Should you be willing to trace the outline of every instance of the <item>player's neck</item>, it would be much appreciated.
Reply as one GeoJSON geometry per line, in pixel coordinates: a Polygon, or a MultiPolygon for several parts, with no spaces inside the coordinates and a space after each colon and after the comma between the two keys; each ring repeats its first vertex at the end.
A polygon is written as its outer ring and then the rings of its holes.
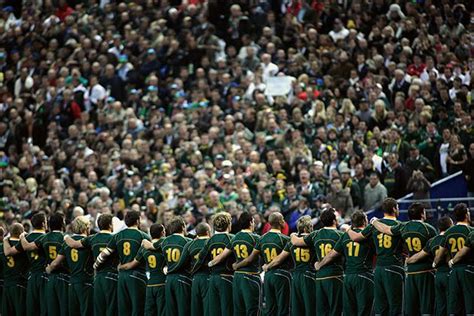
{"type": "Polygon", "coordinates": [[[281,233],[281,229],[273,228],[272,229],[271,227],[270,232],[281,233]]]}
{"type": "Polygon", "coordinates": [[[334,226],[328,226],[322,228],[327,229],[336,230],[337,228],[337,226],[333,225],[334,226]]]}
{"type": "Polygon", "coordinates": [[[200,239],[208,239],[211,237],[207,236],[198,236],[195,238],[200,239]]]}
{"type": "Polygon", "coordinates": [[[240,231],[250,233],[253,231],[249,229],[243,229],[240,231]]]}
{"type": "Polygon", "coordinates": [[[185,237],[184,236],[184,232],[180,232],[182,233],[174,233],[171,235],[177,235],[185,237]]]}
{"type": "Polygon", "coordinates": [[[382,218],[387,219],[397,220],[397,217],[392,215],[384,214],[384,217],[382,218]]]}
{"type": "Polygon", "coordinates": [[[33,232],[40,233],[44,233],[47,231],[44,229],[35,229],[33,230],[31,231],[33,232]]]}
{"type": "Polygon", "coordinates": [[[101,233],[111,234],[113,232],[109,230],[100,230],[100,234],[101,233]]]}
{"type": "Polygon", "coordinates": [[[221,232],[217,231],[213,234],[228,234],[228,232],[227,231],[223,231],[221,232]]]}
{"type": "Polygon", "coordinates": [[[469,223],[466,221],[460,221],[455,225],[460,225],[469,226],[469,223]]]}
{"type": "Polygon", "coordinates": [[[126,228],[131,229],[139,230],[138,227],[139,226],[131,226],[126,228]]]}

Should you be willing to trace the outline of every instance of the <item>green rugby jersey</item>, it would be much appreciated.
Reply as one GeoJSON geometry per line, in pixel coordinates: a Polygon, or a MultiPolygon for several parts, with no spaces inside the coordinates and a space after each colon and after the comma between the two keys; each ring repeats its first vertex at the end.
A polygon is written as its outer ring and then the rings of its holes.
{"type": "MultiPolygon", "coordinates": [[[[92,250],[93,260],[95,261],[101,252],[107,247],[113,236],[111,232],[107,231],[100,231],[100,232],[86,237],[81,240],[83,247],[87,248],[92,250]]],[[[103,261],[96,271],[96,273],[117,273],[118,259],[117,253],[114,252],[103,261]]]]}
{"type": "MultiPolygon", "coordinates": [[[[189,258],[190,262],[189,267],[192,268],[196,266],[199,260],[199,255],[202,250],[208,241],[210,237],[199,237],[199,236],[186,245],[184,252],[186,253],[189,258]]],[[[202,265],[198,267],[196,271],[192,271],[193,274],[209,274],[209,269],[207,265],[202,265]]]]}
{"type": "MultiPolygon", "coordinates": [[[[314,263],[316,259],[316,254],[313,247],[305,246],[295,246],[290,242],[288,242],[285,247],[284,250],[289,253],[292,259],[293,263],[293,272],[299,272],[314,271],[314,263]]],[[[310,234],[303,234],[298,237],[304,237],[310,234]]]]}
{"type": "MultiPolygon", "coordinates": [[[[60,254],[66,256],[66,261],[70,271],[70,282],[72,283],[86,281],[91,281],[93,276],[93,258],[91,250],[89,248],[85,248],[75,249],[68,246],[65,242],[60,250],[60,254]]],[[[78,235],[73,235],[72,238],[77,241],[81,240],[86,236],[78,235]]]]}
{"type": "MultiPolygon", "coordinates": [[[[313,232],[309,235],[304,238],[306,245],[312,247],[316,254],[318,261],[321,261],[335,246],[343,234],[342,232],[334,228],[323,228],[313,232]]],[[[335,276],[339,276],[343,274],[343,258],[339,257],[333,261],[329,264],[321,268],[317,273],[317,278],[322,278],[335,276]]]]}
{"type": "MultiPolygon", "coordinates": [[[[445,238],[443,247],[447,249],[449,254],[450,258],[453,258],[459,250],[463,248],[466,243],[467,243],[468,237],[473,230],[472,228],[466,225],[462,224],[456,224],[448,229],[444,234],[445,238]]],[[[461,267],[467,265],[474,265],[474,256],[470,255],[462,258],[459,262],[455,263],[453,267],[461,267]]]]}
{"type": "MultiPolygon", "coordinates": [[[[46,265],[46,257],[43,249],[39,248],[31,251],[27,251],[28,256],[30,264],[30,273],[40,272],[44,272],[46,265]]],[[[26,236],[26,240],[31,243],[42,236],[45,235],[45,231],[39,231],[35,230],[26,236]]],[[[22,251],[21,243],[18,243],[15,247],[18,251],[22,251]]]]}
{"type": "MultiPolygon", "coordinates": [[[[376,265],[379,266],[388,266],[392,265],[403,266],[403,258],[402,254],[403,250],[403,241],[401,236],[392,236],[388,235],[378,232],[372,224],[371,224],[364,228],[361,232],[364,237],[368,238],[372,237],[374,243],[377,256],[376,265]]],[[[379,221],[389,226],[394,226],[400,223],[399,221],[393,218],[384,218],[379,221]]]]}
{"type": "Polygon", "coordinates": [[[191,239],[180,234],[173,234],[163,239],[165,240],[160,240],[154,243],[155,249],[160,249],[164,256],[167,267],[167,274],[182,273],[188,273],[187,268],[181,263],[188,259],[188,255],[184,253],[184,249],[186,245],[191,241],[191,239]]]}
{"type": "MultiPolygon", "coordinates": [[[[57,231],[51,231],[37,238],[34,242],[37,247],[45,253],[46,261],[47,265],[51,263],[57,256],[60,252],[62,248],[64,241],[64,236],[63,232],[57,231]]],[[[55,270],[51,274],[68,273],[68,271],[63,264],[55,270]]]]}
{"type": "MultiPolygon", "coordinates": [[[[255,249],[259,251],[262,257],[265,264],[268,264],[284,250],[286,245],[290,242],[290,238],[277,230],[272,229],[262,236],[260,238],[255,248],[255,249]]],[[[282,269],[287,270],[291,268],[291,261],[287,260],[286,259],[285,263],[277,267],[282,269]]]]}
{"type": "MultiPolygon", "coordinates": [[[[117,252],[119,263],[122,264],[128,263],[134,260],[138,252],[141,247],[142,239],[150,240],[149,236],[137,228],[127,228],[115,234],[111,239],[107,247],[117,252]]],[[[145,264],[143,262],[135,269],[143,272],[145,271],[145,264]]]]}
{"type": "MultiPolygon", "coordinates": [[[[144,261],[146,265],[146,269],[149,273],[149,277],[147,285],[155,285],[164,284],[166,280],[166,276],[164,273],[163,269],[165,265],[165,259],[163,255],[160,250],[145,250],[142,246],[134,259],[140,262],[144,261]]],[[[153,243],[160,242],[160,240],[154,240],[153,243]]]]}
{"type": "MultiPolygon", "coordinates": [[[[29,267],[29,260],[27,254],[23,250],[20,245],[21,252],[15,255],[9,256],[4,256],[3,245],[2,243],[1,256],[3,264],[3,268],[4,286],[22,285],[26,285],[27,279],[27,275],[29,267]]],[[[12,247],[16,247],[20,243],[20,239],[15,239],[9,238],[9,242],[12,247]]]]}
{"type": "MultiPolygon", "coordinates": [[[[341,254],[345,255],[345,274],[355,274],[368,272],[372,272],[373,268],[373,259],[375,252],[374,246],[370,240],[366,240],[359,242],[352,241],[349,236],[348,233],[344,233],[334,246],[334,250],[341,254]]],[[[361,232],[361,229],[355,228],[354,231],[357,232],[361,232]]]]}
{"type": "MultiPolygon", "coordinates": [[[[208,262],[215,258],[224,251],[224,249],[229,247],[234,236],[233,234],[227,233],[216,232],[208,241],[203,248],[199,254],[199,260],[193,269],[195,271],[204,265],[207,266],[208,262]]],[[[210,268],[210,274],[233,274],[232,263],[235,262],[235,258],[232,254],[232,256],[228,256],[225,260],[214,266],[210,268]]]]}
{"type": "MultiPolygon", "coordinates": [[[[237,262],[240,262],[249,256],[255,248],[260,237],[249,230],[242,230],[236,234],[227,248],[232,251],[235,257],[237,262]]],[[[246,266],[239,269],[238,271],[254,273],[259,273],[259,260],[254,260],[253,262],[246,266]]]]}
{"type": "MultiPolygon", "coordinates": [[[[394,236],[401,236],[405,243],[405,248],[407,249],[409,256],[411,256],[421,251],[426,245],[430,239],[436,236],[436,231],[434,227],[427,223],[417,220],[413,220],[411,221],[391,226],[391,231],[394,236]]],[[[415,263],[407,265],[407,272],[418,272],[428,270],[432,270],[432,263],[428,258],[427,258],[415,263]]]]}
{"type": "MultiPolygon", "coordinates": [[[[428,253],[432,256],[428,259],[431,263],[432,262],[440,248],[444,245],[445,241],[444,233],[443,235],[439,235],[432,238],[428,241],[423,250],[427,253],[428,253]]],[[[448,265],[447,260],[442,260],[437,266],[437,272],[449,272],[450,270],[449,266],[448,265]]]]}
{"type": "Polygon", "coordinates": [[[467,241],[466,242],[466,246],[468,246],[470,248],[474,248],[474,230],[473,230],[468,237],[467,241]]]}

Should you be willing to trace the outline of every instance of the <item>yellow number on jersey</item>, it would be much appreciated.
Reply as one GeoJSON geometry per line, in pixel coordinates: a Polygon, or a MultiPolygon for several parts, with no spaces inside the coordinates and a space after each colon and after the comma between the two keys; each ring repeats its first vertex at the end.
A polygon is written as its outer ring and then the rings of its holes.
{"type": "Polygon", "coordinates": [[[309,249],[305,248],[295,248],[294,250],[295,256],[295,260],[298,262],[309,262],[310,258],[310,253],[309,249]]]}
{"type": "Polygon", "coordinates": [[[360,248],[360,244],[357,242],[350,242],[346,244],[346,246],[348,249],[348,256],[358,257],[359,255],[360,248]]]}
{"type": "Polygon", "coordinates": [[[148,264],[150,268],[156,268],[157,264],[157,261],[155,256],[154,255],[150,255],[149,257],[148,255],[148,264]]]}
{"type": "Polygon", "coordinates": [[[422,250],[422,245],[421,240],[417,237],[408,237],[406,240],[407,246],[409,251],[413,252],[414,251],[418,252],[422,250]]]}
{"type": "Polygon", "coordinates": [[[180,250],[176,248],[168,248],[166,251],[167,257],[167,261],[170,262],[178,262],[180,258],[180,250]]]}
{"type": "Polygon", "coordinates": [[[455,253],[462,249],[464,247],[465,243],[465,239],[463,237],[459,237],[457,238],[449,238],[448,241],[451,246],[451,253],[455,253]]]}
{"type": "Polygon", "coordinates": [[[131,254],[131,247],[130,242],[124,242],[123,245],[123,253],[126,257],[127,256],[131,254]]]}
{"type": "Polygon", "coordinates": [[[57,253],[56,246],[49,246],[48,250],[50,259],[52,260],[56,259],[57,255],[57,253]]]}
{"type": "Polygon", "coordinates": [[[71,259],[73,262],[77,262],[79,258],[78,250],[76,249],[71,249],[71,254],[70,252],[71,258],[71,259]]]}
{"type": "Polygon", "coordinates": [[[277,251],[276,248],[266,248],[264,251],[265,256],[266,254],[267,262],[271,262],[277,255],[277,251]]]}
{"type": "Polygon", "coordinates": [[[213,257],[213,259],[217,257],[220,253],[222,253],[224,249],[222,248],[216,248],[212,249],[211,253],[213,257]]]}
{"type": "Polygon", "coordinates": [[[238,258],[240,259],[247,258],[248,256],[248,249],[246,245],[240,244],[242,245],[238,245],[234,246],[234,249],[238,258]]]}
{"type": "Polygon", "coordinates": [[[7,266],[11,268],[13,268],[15,266],[15,262],[13,257],[12,256],[8,256],[7,259],[7,266]]]}
{"type": "Polygon", "coordinates": [[[378,234],[377,237],[379,241],[379,248],[384,248],[388,249],[392,247],[392,236],[384,234],[380,233],[382,234],[378,234]]]}
{"type": "Polygon", "coordinates": [[[321,258],[324,258],[332,249],[332,245],[328,243],[326,244],[323,243],[319,245],[319,247],[321,251],[321,258]]]}

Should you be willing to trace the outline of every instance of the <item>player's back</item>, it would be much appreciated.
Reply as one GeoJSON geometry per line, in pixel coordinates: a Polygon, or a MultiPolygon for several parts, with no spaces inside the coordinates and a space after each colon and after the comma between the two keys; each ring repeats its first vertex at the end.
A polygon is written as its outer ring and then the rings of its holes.
{"type": "MultiPolygon", "coordinates": [[[[62,248],[64,241],[64,233],[57,231],[51,231],[42,236],[38,237],[35,241],[35,244],[44,251],[46,258],[46,264],[50,264],[54,260],[56,259],[62,248]]],[[[53,274],[66,273],[69,271],[62,265],[51,272],[53,274]]]]}
{"type": "MultiPolygon", "coordinates": [[[[457,225],[452,226],[446,231],[444,235],[445,237],[444,246],[448,251],[450,257],[452,258],[456,255],[458,251],[462,249],[467,242],[470,234],[473,230],[470,226],[459,224],[455,224],[457,225]]],[[[474,265],[474,255],[468,255],[463,257],[460,261],[456,262],[453,267],[463,267],[466,265],[474,265]]]]}
{"type": "MultiPolygon", "coordinates": [[[[400,232],[402,237],[405,242],[405,245],[410,257],[421,251],[426,245],[430,239],[436,236],[436,231],[434,227],[427,223],[417,220],[413,220],[408,222],[392,227],[392,232],[396,233],[400,232]]],[[[432,264],[428,257],[414,264],[409,264],[407,267],[407,272],[415,272],[428,270],[432,270],[432,264]]]]}
{"type": "MultiPolygon", "coordinates": [[[[373,235],[372,236],[375,246],[377,256],[376,263],[377,266],[389,266],[393,265],[398,266],[403,266],[403,240],[401,235],[395,236],[388,235],[377,231],[372,225],[368,225],[361,233],[365,236],[373,235]]],[[[383,218],[379,220],[379,221],[389,226],[395,226],[401,223],[395,219],[383,218]]]]}
{"type": "MultiPolygon", "coordinates": [[[[335,246],[343,234],[342,232],[332,228],[323,228],[319,230],[310,234],[309,237],[312,241],[318,260],[321,261],[335,246]]],[[[337,258],[327,265],[321,268],[317,273],[317,277],[320,278],[342,275],[343,271],[342,258],[337,258]]]]}
{"type": "MultiPolygon", "coordinates": [[[[19,284],[20,285],[25,285],[27,280],[27,275],[29,267],[29,263],[27,254],[23,251],[15,255],[5,256],[2,249],[3,272],[4,280],[4,285],[6,286],[19,284]]],[[[9,241],[11,246],[14,247],[20,243],[19,239],[14,239],[10,238],[9,241]]]]}
{"type": "MultiPolygon", "coordinates": [[[[352,241],[349,236],[348,233],[344,233],[340,239],[336,244],[334,249],[339,253],[343,253],[345,258],[345,274],[357,274],[361,273],[372,272],[373,268],[373,259],[375,252],[373,244],[370,240],[366,240],[359,242],[352,241]]],[[[362,230],[355,227],[354,232],[359,232],[362,230]]]]}
{"type": "MultiPolygon", "coordinates": [[[[314,271],[314,263],[316,259],[316,254],[313,247],[307,246],[295,246],[289,241],[285,247],[285,251],[289,252],[293,262],[293,272],[299,272],[314,271]]],[[[303,237],[306,235],[299,235],[299,237],[303,237]]]]}
{"type": "MultiPolygon", "coordinates": [[[[270,230],[265,234],[261,237],[256,247],[260,252],[266,265],[269,263],[282,252],[290,241],[289,237],[276,230],[270,230]]],[[[278,268],[287,269],[290,267],[287,265],[283,265],[278,268]]]]}
{"type": "MultiPolygon", "coordinates": [[[[232,250],[238,263],[250,255],[257,244],[259,236],[255,234],[250,231],[242,230],[234,236],[231,242],[229,249],[232,250]]],[[[241,271],[255,273],[259,272],[259,267],[258,260],[254,260],[253,262],[246,266],[239,269],[241,271]]]]}
{"type": "MultiPolygon", "coordinates": [[[[128,228],[121,231],[114,235],[109,245],[110,246],[115,249],[116,248],[120,264],[124,264],[133,261],[141,247],[142,240],[146,239],[149,240],[148,235],[138,229],[134,228],[128,228]]],[[[135,270],[145,271],[145,264],[141,264],[135,270]]]]}
{"type": "MultiPolygon", "coordinates": [[[[142,247],[139,251],[137,258],[140,262],[142,257],[145,262],[147,271],[149,275],[148,284],[149,285],[164,284],[166,280],[166,276],[163,270],[166,263],[164,256],[160,250],[146,250],[142,247]]],[[[163,240],[162,239],[157,241],[159,242],[163,240]]]]}
{"type": "MultiPolygon", "coordinates": [[[[83,246],[87,248],[91,249],[93,258],[94,262],[101,252],[107,247],[113,236],[110,232],[100,232],[93,235],[88,236],[81,241],[83,246]]],[[[96,273],[110,273],[108,272],[117,273],[118,258],[115,252],[108,256],[104,262],[97,268],[96,273]]]]}
{"type": "Polygon", "coordinates": [[[187,243],[192,240],[180,234],[174,234],[167,237],[160,243],[160,241],[154,243],[156,249],[160,247],[164,256],[168,271],[168,274],[179,273],[186,273],[186,271],[180,264],[180,260],[184,249],[187,243]]]}
{"type": "MultiPolygon", "coordinates": [[[[197,263],[199,260],[199,255],[200,253],[207,243],[209,239],[209,237],[195,237],[197,238],[193,240],[188,244],[188,248],[190,259],[190,267],[194,267],[197,263]]],[[[193,271],[193,274],[208,274],[209,272],[209,267],[206,265],[202,265],[198,267],[196,271],[193,271]]]]}
{"type": "MultiPolygon", "coordinates": [[[[28,259],[29,257],[30,267],[30,271],[31,273],[40,272],[44,272],[46,265],[46,256],[44,251],[42,248],[38,248],[38,249],[27,251],[28,259]]],[[[29,242],[33,242],[37,239],[45,235],[45,233],[43,232],[38,232],[34,231],[32,232],[26,236],[26,240],[29,242]]],[[[19,248],[17,245],[15,248],[19,248]]]]}
{"type": "MultiPolygon", "coordinates": [[[[92,280],[93,272],[93,258],[91,250],[88,248],[81,248],[77,249],[69,247],[64,242],[64,244],[60,253],[66,257],[66,261],[70,271],[70,282],[72,283],[88,281],[92,280]]],[[[72,238],[77,241],[83,240],[84,236],[78,235],[73,235],[72,238]]]]}
{"type": "MultiPolygon", "coordinates": [[[[431,256],[428,260],[432,261],[437,254],[441,247],[443,247],[445,243],[445,236],[444,234],[442,235],[438,235],[430,239],[427,244],[424,248],[425,252],[429,253],[431,256]]],[[[443,261],[439,262],[437,266],[436,265],[437,272],[449,272],[449,268],[447,260],[441,260],[443,261]]]]}
{"type": "MultiPolygon", "coordinates": [[[[200,258],[200,263],[207,265],[207,263],[215,258],[220,254],[230,245],[234,235],[227,233],[215,233],[208,241],[202,251],[203,257],[204,258],[200,258]]],[[[233,274],[232,264],[235,260],[235,256],[228,256],[227,258],[218,264],[209,269],[212,274],[233,274]]]]}

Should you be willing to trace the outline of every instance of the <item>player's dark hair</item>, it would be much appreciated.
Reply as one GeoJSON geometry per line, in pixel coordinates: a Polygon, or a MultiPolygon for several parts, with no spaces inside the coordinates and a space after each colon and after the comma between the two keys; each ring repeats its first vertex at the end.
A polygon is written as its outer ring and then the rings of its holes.
{"type": "Polygon", "coordinates": [[[10,233],[11,237],[18,238],[19,238],[20,234],[22,234],[24,232],[24,228],[22,224],[18,223],[17,223],[10,225],[10,233]]]}
{"type": "Polygon", "coordinates": [[[112,225],[113,215],[111,214],[101,214],[98,220],[98,226],[100,230],[109,230],[112,225]]]}
{"type": "Polygon", "coordinates": [[[140,213],[137,211],[133,211],[131,210],[127,212],[125,216],[124,221],[127,227],[130,227],[136,225],[140,218],[140,213]]]}
{"type": "Polygon", "coordinates": [[[365,226],[367,222],[367,218],[365,213],[361,211],[356,211],[358,212],[354,212],[351,217],[352,227],[361,227],[365,226]]]}
{"type": "Polygon", "coordinates": [[[334,208],[330,208],[328,209],[323,211],[320,216],[320,219],[324,227],[329,227],[334,225],[334,222],[336,219],[335,209],[334,208]]]}
{"type": "Polygon", "coordinates": [[[210,232],[210,228],[209,224],[205,223],[199,223],[196,227],[195,229],[197,237],[198,236],[205,236],[209,234],[210,232]]]}
{"type": "Polygon", "coordinates": [[[170,222],[168,225],[168,230],[170,234],[179,233],[183,233],[186,225],[183,218],[181,217],[174,217],[170,222]]]}
{"type": "Polygon", "coordinates": [[[31,223],[34,229],[42,229],[43,227],[44,222],[46,221],[46,217],[45,213],[41,212],[37,212],[39,213],[34,214],[31,219],[31,223]]]}
{"type": "Polygon", "coordinates": [[[251,225],[253,220],[253,216],[248,212],[247,213],[246,211],[242,213],[239,218],[239,224],[241,228],[242,229],[249,229],[251,225]]]}
{"type": "Polygon", "coordinates": [[[150,234],[152,239],[157,239],[163,236],[162,235],[162,234],[165,229],[165,227],[161,224],[156,223],[150,226],[150,234]]]}
{"type": "Polygon", "coordinates": [[[275,213],[270,214],[268,221],[272,228],[277,229],[282,229],[284,224],[284,219],[283,215],[279,212],[275,212],[275,213]]]}
{"type": "Polygon", "coordinates": [[[464,203],[460,203],[454,206],[453,212],[455,220],[458,222],[466,220],[466,218],[468,211],[467,205],[464,203]]]}
{"type": "Polygon", "coordinates": [[[410,220],[421,220],[425,209],[424,205],[420,203],[416,202],[412,204],[411,204],[409,208],[408,209],[408,216],[410,220]]]}
{"type": "Polygon", "coordinates": [[[58,230],[62,231],[64,227],[64,214],[60,212],[57,212],[50,215],[49,220],[49,227],[50,231],[58,230]]]}
{"type": "Polygon", "coordinates": [[[395,214],[395,210],[398,204],[396,200],[392,198],[387,198],[383,201],[382,206],[383,212],[389,215],[393,215],[395,214]]]}
{"type": "Polygon", "coordinates": [[[444,216],[438,220],[438,228],[440,232],[446,231],[449,228],[453,225],[452,219],[448,216],[444,216]]]}

